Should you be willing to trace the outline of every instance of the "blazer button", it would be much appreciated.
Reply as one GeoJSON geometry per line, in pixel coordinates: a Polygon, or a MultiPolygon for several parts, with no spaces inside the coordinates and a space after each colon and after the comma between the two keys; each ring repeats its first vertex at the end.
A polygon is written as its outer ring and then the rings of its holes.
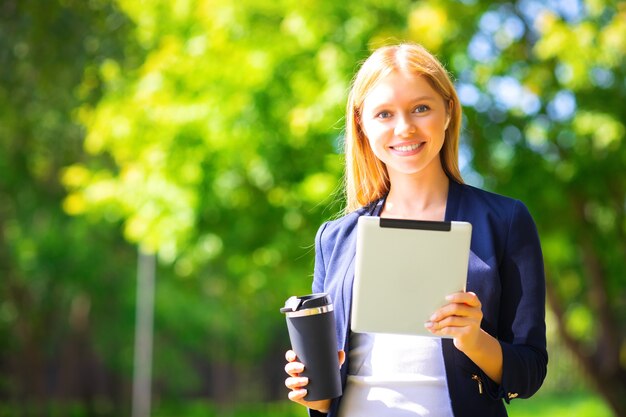
{"type": "Polygon", "coordinates": [[[517,397],[518,397],[519,394],[517,393],[510,393],[510,392],[507,394],[509,399],[513,399],[517,397]]]}

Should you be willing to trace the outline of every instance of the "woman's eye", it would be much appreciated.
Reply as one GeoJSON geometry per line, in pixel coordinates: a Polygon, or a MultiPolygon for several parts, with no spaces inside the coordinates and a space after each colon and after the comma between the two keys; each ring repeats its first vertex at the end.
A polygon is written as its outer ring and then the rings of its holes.
{"type": "Polygon", "coordinates": [[[377,118],[382,119],[386,119],[390,117],[391,117],[391,113],[387,111],[380,111],[376,116],[377,118]]]}
{"type": "Polygon", "coordinates": [[[431,109],[426,105],[418,105],[414,110],[415,113],[422,113],[427,111],[431,109]]]}

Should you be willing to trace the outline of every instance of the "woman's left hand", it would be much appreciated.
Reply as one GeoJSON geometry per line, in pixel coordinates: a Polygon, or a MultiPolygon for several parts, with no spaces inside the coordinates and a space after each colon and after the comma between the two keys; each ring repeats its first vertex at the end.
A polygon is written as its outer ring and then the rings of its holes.
{"type": "Polygon", "coordinates": [[[448,336],[453,337],[455,346],[460,350],[464,352],[471,352],[476,350],[480,345],[479,341],[482,333],[480,326],[483,316],[481,308],[481,303],[476,294],[472,292],[457,292],[447,296],[445,300],[449,303],[440,308],[431,316],[429,321],[425,323],[425,327],[433,334],[439,336],[448,336]]]}
{"type": "Polygon", "coordinates": [[[474,292],[457,292],[446,297],[448,303],[436,311],[425,325],[434,335],[453,337],[455,347],[464,353],[490,378],[499,385],[502,380],[503,360],[502,349],[499,341],[480,328],[483,316],[480,301],[474,292]]]}

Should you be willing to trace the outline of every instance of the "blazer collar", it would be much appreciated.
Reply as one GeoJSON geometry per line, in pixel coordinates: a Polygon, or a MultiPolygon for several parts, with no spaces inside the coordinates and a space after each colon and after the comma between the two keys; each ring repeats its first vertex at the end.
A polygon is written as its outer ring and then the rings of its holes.
{"type": "Polygon", "coordinates": [[[446,208],[444,219],[446,221],[458,220],[458,216],[459,212],[461,197],[463,186],[455,181],[449,178],[449,186],[447,199],[446,208]]]}

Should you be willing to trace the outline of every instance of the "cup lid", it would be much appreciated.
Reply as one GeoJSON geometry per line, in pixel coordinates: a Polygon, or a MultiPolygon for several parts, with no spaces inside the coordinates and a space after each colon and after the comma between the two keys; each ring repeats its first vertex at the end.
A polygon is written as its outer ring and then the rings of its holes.
{"type": "Polygon", "coordinates": [[[330,296],[326,293],[316,293],[298,297],[294,296],[290,297],[285,303],[284,307],[280,309],[280,313],[287,313],[312,308],[317,308],[330,305],[331,301],[330,296]]]}

